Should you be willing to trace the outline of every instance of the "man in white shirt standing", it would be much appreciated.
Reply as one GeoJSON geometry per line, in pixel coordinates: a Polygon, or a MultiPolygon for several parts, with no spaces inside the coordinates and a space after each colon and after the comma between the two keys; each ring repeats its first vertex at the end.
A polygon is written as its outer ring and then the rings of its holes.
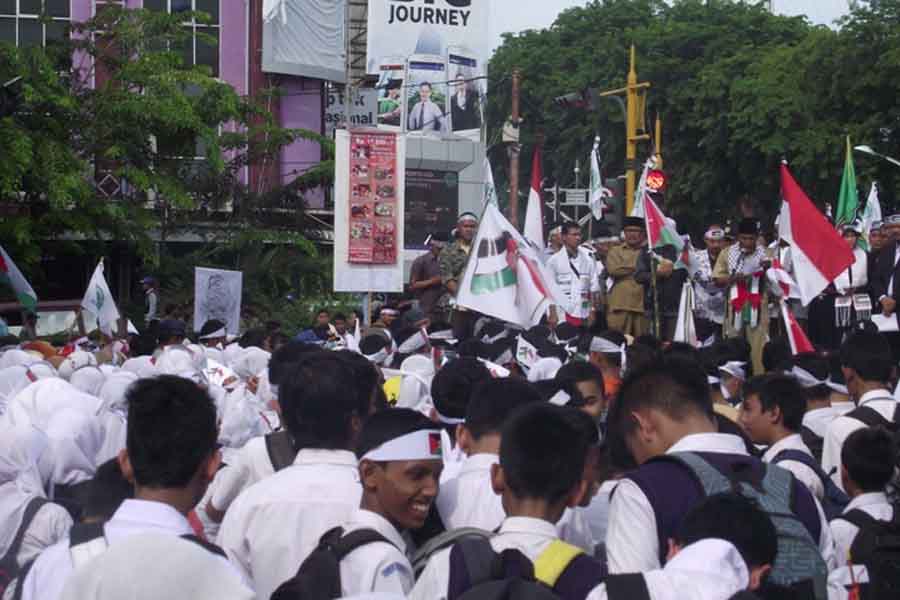
{"type": "Polygon", "coordinates": [[[324,533],[350,519],[359,506],[362,493],[356,456],[352,451],[364,419],[372,412],[372,390],[362,390],[348,361],[335,353],[310,353],[300,359],[279,385],[279,399],[284,424],[300,449],[292,465],[244,490],[229,507],[219,531],[218,542],[241,572],[250,580],[259,598],[269,598],[277,587],[296,573],[297,568],[316,546],[324,533]]]}
{"type": "Polygon", "coordinates": [[[811,451],[803,442],[799,433],[806,407],[805,395],[802,386],[792,377],[787,375],[769,374],[752,378],[744,387],[744,395],[739,418],[740,423],[754,443],[768,447],[762,458],[763,462],[776,464],[790,471],[822,502],[824,494],[824,484],[813,467],[806,463],[815,464],[811,451]],[[809,459],[799,458],[799,454],[805,455],[809,459]]]}
{"type": "MultiPolygon", "coordinates": [[[[135,498],[124,502],[107,523],[97,528],[96,537],[70,548],[70,539],[66,539],[42,552],[23,582],[23,600],[58,600],[70,574],[83,564],[106,550],[107,544],[114,544],[128,537],[148,533],[158,533],[189,538],[195,534],[186,516],[201,498],[219,466],[221,459],[217,445],[216,409],[210,396],[190,380],[172,376],[160,376],[135,382],[126,393],[129,404],[126,449],[120,452],[118,459],[123,475],[135,485],[135,498]]],[[[74,539],[89,537],[76,526],[72,533],[74,539]]],[[[224,557],[217,557],[222,564],[228,564],[224,557]]]]}
{"type": "Polygon", "coordinates": [[[566,306],[561,307],[551,306],[549,318],[551,326],[555,326],[562,318],[578,327],[590,327],[595,322],[601,291],[596,262],[591,254],[581,246],[582,235],[580,226],[574,222],[567,222],[561,226],[563,247],[549,259],[548,266],[567,302],[566,306]],[[563,318],[559,313],[560,309],[565,313],[563,318]]]}
{"type": "Polygon", "coordinates": [[[822,464],[823,469],[839,487],[844,486],[841,477],[841,446],[851,433],[872,423],[894,422],[898,415],[898,403],[887,388],[887,382],[891,376],[893,365],[889,343],[881,334],[874,332],[857,331],[845,340],[840,350],[841,367],[851,398],[857,403],[857,408],[831,422],[824,437],[822,464]]]}

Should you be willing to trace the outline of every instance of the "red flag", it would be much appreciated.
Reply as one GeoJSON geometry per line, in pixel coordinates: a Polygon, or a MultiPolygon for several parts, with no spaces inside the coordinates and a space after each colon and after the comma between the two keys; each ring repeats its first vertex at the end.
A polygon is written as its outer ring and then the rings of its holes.
{"type": "Polygon", "coordinates": [[[788,307],[786,301],[781,301],[781,309],[785,327],[793,355],[808,353],[814,353],[815,349],[803,330],[800,326],[795,317],[788,307]]]}
{"type": "Polygon", "coordinates": [[[531,178],[531,185],[527,205],[523,236],[528,242],[541,249],[545,248],[543,229],[542,193],[541,186],[542,179],[541,158],[542,153],[541,146],[536,146],[533,156],[531,178]]]}

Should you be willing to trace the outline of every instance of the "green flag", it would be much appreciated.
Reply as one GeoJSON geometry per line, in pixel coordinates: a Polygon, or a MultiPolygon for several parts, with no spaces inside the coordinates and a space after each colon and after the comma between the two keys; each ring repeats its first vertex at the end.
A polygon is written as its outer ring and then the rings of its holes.
{"type": "Polygon", "coordinates": [[[849,135],[847,136],[846,145],[846,155],[844,168],[835,218],[835,225],[838,227],[845,224],[851,223],[855,220],[858,206],[858,196],[854,166],[852,156],[852,149],[849,135]]]}

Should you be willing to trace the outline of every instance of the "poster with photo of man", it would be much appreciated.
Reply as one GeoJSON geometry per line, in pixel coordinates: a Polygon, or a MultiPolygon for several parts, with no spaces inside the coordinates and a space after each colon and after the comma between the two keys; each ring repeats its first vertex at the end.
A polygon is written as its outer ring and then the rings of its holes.
{"type": "Polygon", "coordinates": [[[448,106],[445,113],[450,117],[451,129],[454,133],[465,136],[477,141],[480,137],[482,122],[482,114],[484,98],[485,80],[481,78],[482,74],[479,61],[472,52],[460,47],[450,47],[448,54],[449,83],[448,106]]]}
{"type": "Polygon", "coordinates": [[[447,91],[446,80],[446,65],[443,58],[438,56],[413,56],[408,61],[405,82],[406,86],[405,119],[406,130],[410,132],[439,133],[446,130],[447,122],[445,111],[447,91]]]}
{"type": "Polygon", "coordinates": [[[405,59],[398,57],[392,57],[385,60],[380,69],[379,79],[375,87],[377,94],[377,126],[381,129],[397,131],[402,129],[404,91],[403,87],[405,71],[405,59]]]}

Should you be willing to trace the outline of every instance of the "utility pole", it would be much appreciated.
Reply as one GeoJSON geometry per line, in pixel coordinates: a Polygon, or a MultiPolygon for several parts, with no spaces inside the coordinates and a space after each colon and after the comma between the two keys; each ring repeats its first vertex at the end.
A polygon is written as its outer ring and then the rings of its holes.
{"type": "Polygon", "coordinates": [[[656,165],[656,169],[663,170],[662,145],[662,123],[658,112],[657,114],[655,124],[655,138],[654,142],[656,165]]]}
{"type": "Polygon", "coordinates": [[[637,142],[650,140],[650,136],[645,133],[638,134],[638,129],[645,132],[644,111],[646,90],[652,85],[646,81],[639,84],[636,71],[635,48],[632,44],[630,51],[630,64],[626,87],[599,93],[600,97],[625,95],[627,104],[626,111],[626,159],[625,163],[626,179],[626,215],[631,213],[634,201],[636,182],[636,174],[638,169],[637,158],[637,142]]]}
{"type": "MultiPolygon", "coordinates": [[[[519,168],[520,143],[517,139],[510,147],[509,154],[510,163],[509,188],[510,192],[509,203],[509,221],[517,230],[519,225],[518,218],[519,168]]],[[[520,122],[520,92],[521,72],[518,68],[514,68],[512,75],[512,103],[511,122],[513,127],[518,129],[520,122]]]]}

